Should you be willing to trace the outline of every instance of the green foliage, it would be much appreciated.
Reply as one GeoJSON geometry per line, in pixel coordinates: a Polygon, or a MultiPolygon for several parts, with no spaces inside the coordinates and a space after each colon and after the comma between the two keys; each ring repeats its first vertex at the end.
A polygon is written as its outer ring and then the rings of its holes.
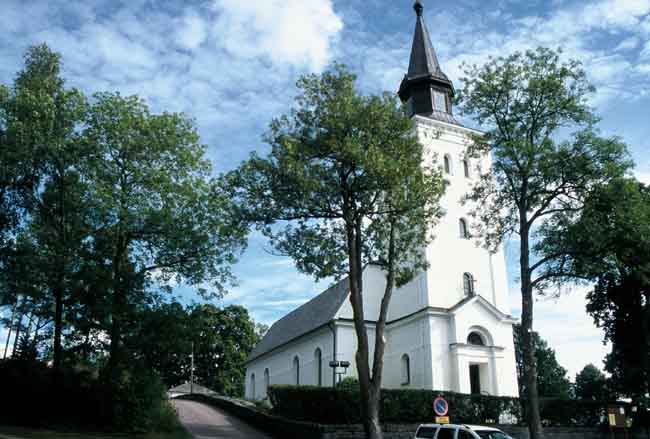
{"type": "Polygon", "coordinates": [[[57,373],[41,362],[18,360],[0,361],[0,385],[13,397],[3,398],[0,404],[0,423],[7,425],[21,425],[52,428],[57,427],[94,430],[114,430],[126,432],[159,431],[173,431],[178,428],[178,418],[167,402],[164,387],[156,376],[139,367],[125,372],[119,385],[109,385],[95,374],[83,369],[73,369],[63,368],[57,373]],[[52,391],[53,383],[57,383],[59,392],[52,391]]]}
{"type": "Polygon", "coordinates": [[[632,166],[625,144],[618,138],[600,137],[595,127],[596,119],[588,105],[589,95],[593,90],[579,61],[560,61],[560,53],[549,49],[539,48],[534,51],[491,59],[483,66],[466,66],[458,106],[463,114],[474,117],[484,130],[484,134],[476,136],[467,153],[471,156],[491,155],[493,166],[480,172],[478,180],[466,198],[474,207],[472,214],[477,221],[477,237],[489,249],[497,249],[508,235],[518,235],[522,302],[522,337],[524,372],[527,388],[529,424],[532,439],[538,439],[541,435],[533,329],[533,293],[574,278],[574,274],[565,262],[571,257],[567,248],[555,246],[553,242],[580,214],[591,189],[623,175],[632,166]]]}
{"type": "Polygon", "coordinates": [[[255,331],[255,324],[244,307],[233,305],[220,309],[210,305],[200,305],[192,308],[190,312],[190,322],[191,332],[190,339],[195,341],[195,361],[196,375],[201,384],[222,395],[243,397],[245,386],[245,362],[259,338],[255,331]]]}
{"type": "Polygon", "coordinates": [[[346,377],[336,384],[337,389],[347,391],[359,391],[360,384],[358,379],[351,377],[346,377]]]}
{"type": "Polygon", "coordinates": [[[236,171],[226,175],[226,186],[234,198],[241,201],[243,215],[259,224],[277,250],[292,257],[300,270],[319,279],[331,277],[340,278],[350,273],[347,228],[361,227],[359,239],[363,242],[360,255],[361,263],[388,263],[388,218],[399,221],[400,237],[397,243],[400,260],[409,262],[396,266],[398,284],[404,284],[425,262],[419,248],[430,239],[430,226],[442,215],[437,202],[442,192],[442,180],[439,172],[423,163],[424,150],[415,137],[410,119],[403,114],[396,97],[388,94],[366,97],[359,94],[354,85],[355,77],[340,65],[320,76],[309,75],[299,79],[298,86],[301,92],[291,113],[274,120],[265,138],[273,150],[266,158],[254,155],[236,171]],[[286,226],[270,228],[265,226],[284,222],[286,226]]]}
{"type": "MultiPolygon", "coordinates": [[[[103,374],[101,383],[95,378],[79,379],[98,400],[79,399],[104,414],[100,421],[90,415],[81,419],[130,430],[146,430],[170,414],[156,372],[164,371],[171,382],[177,380],[166,357],[179,345],[152,335],[156,325],[167,326],[158,317],[174,317],[174,312],[145,315],[175,281],[194,285],[205,298],[221,297],[233,279],[230,268],[246,243],[247,225],[231,215],[236,209],[211,176],[211,170],[193,120],[179,113],[152,114],[142,99],[101,92],[89,100],[78,90],[67,88],[61,74],[61,56],[44,45],[29,48],[24,66],[11,87],[0,86],[0,307],[8,308],[10,317],[2,320],[16,338],[14,359],[52,361],[57,374],[47,386],[40,375],[32,378],[55,394],[62,394],[66,385],[75,396],[78,389],[59,375],[74,374],[76,368],[103,374]],[[154,351],[152,374],[137,371],[136,366],[143,367],[139,354],[154,351]],[[160,343],[159,347],[132,343],[137,337],[160,343]]],[[[233,316],[224,317],[222,339],[224,368],[234,368],[234,375],[253,337],[252,322],[248,326],[233,316]],[[241,343],[226,338],[226,332],[242,339],[241,343]]],[[[224,370],[220,372],[228,392],[238,392],[242,384],[224,370]]],[[[33,422],[52,417],[40,411],[33,422]]],[[[166,334],[171,337],[179,329],[171,325],[166,334]]],[[[34,374],[50,375],[38,366],[34,374]]],[[[59,405],[77,407],[70,399],[59,405]]]]}
{"type": "Polygon", "coordinates": [[[106,383],[108,392],[110,426],[118,431],[134,432],[165,431],[173,431],[178,427],[179,423],[175,413],[166,398],[166,388],[158,376],[142,367],[134,367],[126,369],[121,369],[119,377],[116,381],[114,372],[106,383]]]}
{"type": "Polygon", "coordinates": [[[393,289],[405,284],[427,266],[424,248],[431,240],[433,227],[442,213],[438,203],[443,192],[443,181],[439,170],[424,161],[428,153],[418,141],[412,122],[405,114],[395,95],[362,96],[355,87],[355,77],[341,65],[319,75],[306,75],[298,81],[299,95],[292,113],[273,120],[266,138],[272,150],[265,158],[254,155],[237,169],[224,177],[224,187],[240,207],[240,216],[254,222],[270,240],[275,251],[292,257],[298,269],[317,278],[349,278],[350,296],[358,342],[357,364],[366,429],[377,429],[377,393],[382,381],[385,323],[393,289]],[[387,280],[379,316],[367,316],[377,321],[373,365],[371,372],[369,340],[364,322],[362,273],[366,264],[376,264],[384,270],[387,280]]]}
{"type": "MultiPolygon", "coordinates": [[[[538,369],[537,383],[540,397],[547,398],[553,398],[568,399],[570,396],[570,383],[566,375],[568,371],[560,365],[557,360],[554,349],[548,346],[547,341],[541,338],[537,332],[533,332],[533,337],[535,349],[535,353],[538,369]]],[[[517,365],[517,371],[520,394],[523,398],[527,393],[527,389],[524,372],[523,352],[521,342],[521,325],[514,325],[515,354],[517,365]]]]}
{"type": "Polygon", "coordinates": [[[582,426],[591,427],[600,425],[607,408],[607,401],[583,400],[571,400],[551,398],[540,398],[540,407],[541,415],[544,425],[549,426],[582,426]]]}
{"type": "Polygon", "coordinates": [[[223,395],[232,396],[243,396],[244,391],[245,369],[244,363],[255,344],[259,341],[255,324],[244,307],[234,305],[222,308],[218,308],[210,304],[196,305],[185,308],[178,303],[165,303],[149,308],[145,308],[134,317],[137,324],[132,330],[127,340],[128,349],[142,362],[147,370],[156,371],[162,378],[166,386],[170,388],[189,381],[191,364],[192,342],[194,346],[195,368],[195,382],[223,395]]]}
{"type": "Polygon", "coordinates": [[[592,364],[588,364],[576,375],[575,386],[575,393],[577,398],[586,400],[609,401],[617,400],[615,396],[609,387],[609,383],[607,378],[597,367],[592,364]]]}
{"type": "Polygon", "coordinates": [[[567,265],[575,275],[595,283],[593,290],[587,296],[588,301],[587,310],[598,326],[604,330],[605,340],[611,342],[613,347],[606,361],[606,369],[612,376],[613,389],[623,394],[638,398],[650,392],[650,260],[647,256],[650,252],[650,191],[648,187],[632,179],[617,179],[592,191],[580,218],[563,233],[555,236],[552,246],[566,248],[572,253],[567,265]]]}
{"type": "MultiPolygon", "coordinates": [[[[497,397],[482,395],[467,395],[450,392],[408,389],[381,389],[380,420],[385,423],[406,423],[429,422],[436,416],[433,410],[433,400],[439,395],[443,395],[449,403],[452,423],[475,423],[498,422],[501,415],[508,415],[516,419],[520,419],[520,407],[519,400],[515,398],[497,397]]],[[[358,388],[340,388],[336,389],[319,387],[271,386],[269,390],[269,397],[275,414],[291,419],[328,424],[348,424],[360,422],[360,396],[358,388]]]]}

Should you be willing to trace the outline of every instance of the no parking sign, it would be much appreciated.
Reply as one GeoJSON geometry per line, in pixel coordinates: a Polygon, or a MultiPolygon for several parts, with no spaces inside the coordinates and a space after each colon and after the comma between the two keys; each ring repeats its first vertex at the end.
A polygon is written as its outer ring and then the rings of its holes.
{"type": "Polygon", "coordinates": [[[448,403],[442,396],[438,396],[433,403],[433,408],[436,415],[437,415],[435,419],[436,423],[441,424],[447,424],[450,422],[448,417],[449,407],[448,403]]]}

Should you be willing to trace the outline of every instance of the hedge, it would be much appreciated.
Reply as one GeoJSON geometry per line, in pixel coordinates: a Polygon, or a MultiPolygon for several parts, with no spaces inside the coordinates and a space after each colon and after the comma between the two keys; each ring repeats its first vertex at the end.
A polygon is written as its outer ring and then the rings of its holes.
{"type": "MultiPolygon", "coordinates": [[[[448,402],[452,419],[456,423],[497,423],[504,415],[515,420],[521,419],[521,408],[519,399],[514,398],[479,395],[468,395],[450,392],[409,389],[383,389],[380,416],[383,423],[415,423],[433,420],[436,416],[433,411],[432,401],[439,395],[443,395],[448,402]]],[[[354,389],[338,389],[318,387],[270,386],[268,393],[275,414],[289,419],[326,424],[353,424],[360,423],[360,393],[354,389]]]]}

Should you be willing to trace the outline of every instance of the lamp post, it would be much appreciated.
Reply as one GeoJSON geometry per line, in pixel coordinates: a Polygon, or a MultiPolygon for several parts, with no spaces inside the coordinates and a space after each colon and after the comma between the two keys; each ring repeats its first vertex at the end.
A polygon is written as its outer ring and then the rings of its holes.
{"type": "MultiPolygon", "coordinates": [[[[329,366],[334,369],[334,371],[338,378],[338,383],[342,382],[341,381],[341,376],[347,373],[347,369],[350,365],[350,362],[346,361],[330,361],[329,366]],[[340,370],[343,369],[343,371],[340,370]]],[[[333,387],[335,387],[337,383],[333,383],[333,387]]]]}

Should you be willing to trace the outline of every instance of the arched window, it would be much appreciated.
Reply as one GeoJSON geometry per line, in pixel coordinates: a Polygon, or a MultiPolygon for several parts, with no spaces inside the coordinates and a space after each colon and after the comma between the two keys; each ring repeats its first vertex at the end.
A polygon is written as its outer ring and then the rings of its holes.
{"type": "Polygon", "coordinates": [[[473,296],[475,294],[474,285],[474,281],[475,283],[473,276],[469,273],[464,273],[463,278],[463,283],[465,295],[469,296],[473,296]]]}
{"type": "Polygon", "coordinates": [[[464,161],[463,159],[464,176],[467,178],[471,177],[470,176],[470,168],[469,163],[467,159],[465,159],[464,161]]]}
{"type": "Polygon", "coordinates": [[[294,383],[296,386],[300,385],[300,365],[298,356],[295,356],[293,360],[293,373],[294,383]]]}
{"type": "Polygon", "coordinates": [[[466,220],[461,218],[459,221],[460,237],[464,239],[470,239],[470,236],[468,228],[467,221],[466,220]]]}
{"type": "Polygon", "coordinates": [[[401,365],[402,385],[406,385],[410,384],[410,359],[408,355],[404,354],[401,358],[401,365]]]}
{"type": "Polygon", "coordinates": [[[268,389],[270,385],[270,373],[268,368],[267,367],[264,371],[264,395],[267,396],[268,396],[268,389]]]}
{"type": "Polygon", "coordinates": [[[482,336],[477,332],[472,332],[468,335],[467,342],[468,344],[478,346],[485,346],[485,341],[484,341],[482,336]]]}
{"type": "Polygon", "coordinates": [[[446,174],[452,174],[452,163],[451,158],[449,155],[445,155],[444,158],[444,170],[446,174]]]}
{"type": "Polygon", "coordinates": [[[322,353],[320,348],[317,348],[314,353],[314,364],[315,380],[315,384],[318,386],[322,386],[322,353]]]}
{"type": "Polygon", "coordinates": [[[251,399],[255,399],[256,395],[255,382],[255,374],[251,374],[250,381],[250,397],[251,399]]]}

